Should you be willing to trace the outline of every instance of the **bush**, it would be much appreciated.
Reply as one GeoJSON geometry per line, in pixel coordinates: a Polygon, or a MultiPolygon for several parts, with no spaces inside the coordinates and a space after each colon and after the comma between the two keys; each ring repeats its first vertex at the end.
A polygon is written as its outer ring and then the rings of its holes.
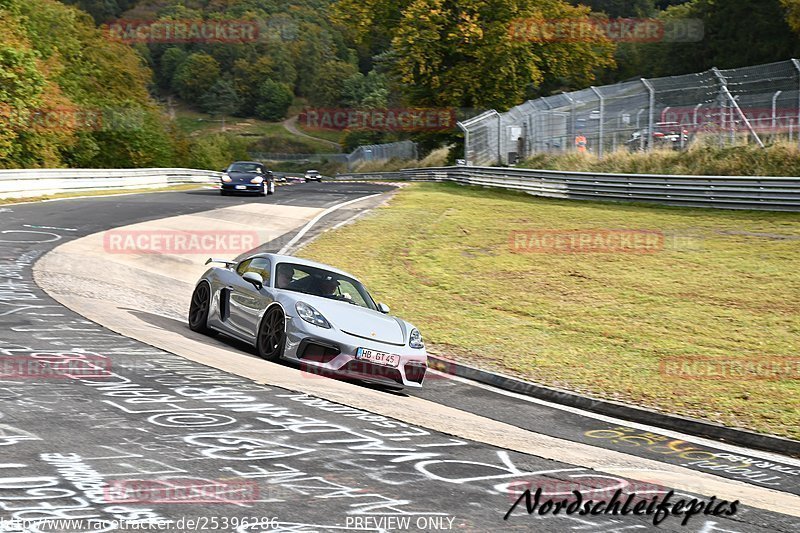
{"type": "Polygon", "coordinates": [[[270,80],[267,80],[260,85],[258,93],[259,101],[255,109],[256,116],[265,120],[274,121],[280,120],[286,117],[289,108],[292,103],[294,96],[290,88],[284,84],[270,80]]]}
{"type": "Polygon", "coordinates": [[[700,143],[696,143],[687,151],[658,150],[648,153],[631,153],[625,150],[619,150],[599,159],[594,155],[573,153],[559,154],[540,153],[518,165],[524,168],[531,168],[589,172],[693,175],[800,176],[800,148],[794,143],[776,142],[765,149],[752,145],[721,147],[700,143]]]}
{"type": "Polygon", "coordinates": [[[233,135],[220,134],[200,138],[193,142],[189,149],[189,167],[197,169],[218,170],[225,168],[233,161],[249,159],[247,147],[249,142],[233,135]]]}

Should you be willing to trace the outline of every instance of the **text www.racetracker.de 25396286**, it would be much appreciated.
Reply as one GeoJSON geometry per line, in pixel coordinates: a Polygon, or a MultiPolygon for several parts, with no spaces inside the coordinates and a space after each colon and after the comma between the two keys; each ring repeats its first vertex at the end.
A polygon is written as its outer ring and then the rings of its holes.
{"type": "Polygon", "coordinates": [[[229,530],[233,528],[252,527],[257,528],[261,531],[280,529],[285,522],[276,517],[264,516],[186,516],[176,519],[138,518],[133,508],[118,506],[117,511],[122,512],[124,508],[130,518],[106,519],[36,519],[29,520],[0,518],[0,531],[20,531],[75,532],[98,533],[122,531],[144,531],[168,533],[176,533],[190,531],[212,531],[229,530]]]}

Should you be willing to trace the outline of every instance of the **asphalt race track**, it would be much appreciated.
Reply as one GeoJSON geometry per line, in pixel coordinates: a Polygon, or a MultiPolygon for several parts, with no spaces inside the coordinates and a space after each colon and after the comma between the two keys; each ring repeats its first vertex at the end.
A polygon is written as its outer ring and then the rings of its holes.
{"type": "MultiPolygon", "coordinates": [[[[262,373],[257,380],[207,366],[111,331],[62,306],[33,281],[33,264],[58,246],[117,227],[255,203],[308,208],[308,216],[334,204],[392,190],[386,185],[349,183],[289,184],[267,198],[220,197],[215,190],[203,190],[89,198],[0,206],[0,492],[0,532],[47,531],[525,531],[605,533],[652,530],[712,533],[800,531],[800,460],[744,449],[571,410],[442,376],[431,376],[422,390],[399,394],[350,383],[336,384],[352,401],[333,402],[279,380],[276,370],[241,343],[208,338],[208,347],[262,373]],[[743,496],[733,516],[698,513],[682,525],[682,517],[671,516],[654,526],[653,516],[527,514],[523,501],[505,521],[504,517],[523,489],[540,487],[555,500],[576,488],[609,498],[618,487],[646,499],[664,495],[672,485],[645,483],[641,465],[660,464],[684,485],[672,499],[710,498],[709,487],[720,487],[743,496]],[[417,408],[432,401],[446,413],[464,412],[492,428],[511,427],[542,442],[567,442],[595,457],[594,469],[587,467],[589,458],[542,446],[527,453],[486,442],[502,442],[502,430],[487,430],[487,439],[465,439],[460,428],[438,431],[448,420],[433,420],[432,412],[417,408]],[[37,360],[52,363],[93,354],[111,359],[103,375],[49,376],[17,370],[37,360]],[[628,463],[640,465],[633,479],[623,475],[628,463]],[[74,519],[72,525],[55,519],[74,519]]],[[[133,293],[111,294],[165,332],[186,336],[185,323],[142,312],[133,293]]],[[[306,236],[346,220],[359,210],[355,208],[330,214],[306,236]]],[[[125,277],[87,261],[79,266],[93,277],[125,277]]],[[[261,249],[275,251],[291,240],[295,230],[273,236],[261,249]]],[[[296,376],[300,370],[281,367],[281,375],[296,376]]],[[[654,469],[651,480],[663,480],[654,469]]]]}

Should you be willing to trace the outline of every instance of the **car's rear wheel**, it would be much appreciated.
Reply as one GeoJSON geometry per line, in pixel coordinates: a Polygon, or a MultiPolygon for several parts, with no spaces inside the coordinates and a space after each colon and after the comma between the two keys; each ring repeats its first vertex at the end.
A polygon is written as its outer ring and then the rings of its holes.
{"type": "Polygon", "coordinates": [[[197,286],[192,296],[189,313],[189,328],[193,331],[205,334],[214,334],[215,332],[209,328],[207,324],[209,314],[211,295],[210,289],[208,284],[204,282],[197,286]]]}
{"type": "Polygon", "coordinates": [[[276,361],[282,356],[286,338],[285,327],[285,319],[282,310],[278,307],[272,307],[266,314],[262,320],[257,337],[257,347],[258,355],[262,358],[271,361],[276,361]]]}

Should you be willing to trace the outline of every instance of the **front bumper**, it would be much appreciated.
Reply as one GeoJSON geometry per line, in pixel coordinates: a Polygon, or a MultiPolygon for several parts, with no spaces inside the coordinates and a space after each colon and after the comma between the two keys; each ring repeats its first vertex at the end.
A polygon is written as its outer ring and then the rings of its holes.
{"type": "Polygon", "coordinates": [[[417,388],[421,387],[427,370],[427,354],[425,349],[418,349],[359,338],[340,331],[334,328],[327,329],[312,325],[295,316],[287,318],[286,330],[287,334],[284,356],[302,363],[304,367],[304,376],[312,378],[333,374],[348,379],[398,387],[406,387],[417,388]],[[384,366],[356,359],[355,355],[358,348],[362,348],[399,355],[399,363],[397,367],[384,366]]]}
{"type": "Polygon", "coordinates": [[[236,193],[255,193],[260,194],[264,192],[266,186],[265,184],[239,183],[223,183],[219,186],[222,191],[236,193]],[[243,189],[237,187],[244,187],[243,189]]]}

